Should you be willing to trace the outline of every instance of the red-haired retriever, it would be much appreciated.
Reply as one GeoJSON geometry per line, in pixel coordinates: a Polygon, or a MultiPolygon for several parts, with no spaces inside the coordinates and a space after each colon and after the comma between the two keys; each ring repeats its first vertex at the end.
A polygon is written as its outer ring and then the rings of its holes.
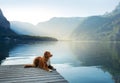
{"type": "Polygon", "coordinates": [[[44,69],[44,70],[52,72],[50,71],[54,70],[53,65],[52,67],[50,63],[50,59],[53,55],[48,51],[45,51],[44,55],[45,56],[41,57],[40,56],[35,58],[33,62],[33,64],[28,64],[24,66],[24,68],[28,68],[33,67],[44,69]]]}

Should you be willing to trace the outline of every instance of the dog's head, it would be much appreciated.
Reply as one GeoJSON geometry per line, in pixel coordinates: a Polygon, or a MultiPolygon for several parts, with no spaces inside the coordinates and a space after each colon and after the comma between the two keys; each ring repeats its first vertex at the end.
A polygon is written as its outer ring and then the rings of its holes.
{"type": "Polygon", "coordinates": [[[44,53],[44,57],[48,59],[53,56],[49,51],[45,51],[44,53]]]}

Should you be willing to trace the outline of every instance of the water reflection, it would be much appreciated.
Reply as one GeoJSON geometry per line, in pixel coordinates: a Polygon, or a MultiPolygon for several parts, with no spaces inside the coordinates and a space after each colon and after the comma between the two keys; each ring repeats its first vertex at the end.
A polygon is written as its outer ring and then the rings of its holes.
{"type": "Polygon", "coordinates": [[[15,44],[3,42],[0,42],[0,65],[2,61],[3,60],[7,57],[9,57],[9,52],[13,47],[14,49],[15,44]]]}
{"type": "Polygon", "coordinates": [[[6,57],[7,57],[2,64],[3,65],[8,65],[23,64],[32,63],[32,62],[34,58],[35,57],[39,55],[43,55],[44,50],[48,50],[52,52],[54,57],[52,57],[52,62],[59,72],[71,83],[89,83],[89,82],[93,83],[120,83],[120,50],[120,43],[118,42],[115,43],[111,42],[36,42],[38,43],[20,44],[14,45],[0,44],[0,57],[1,55],[1,54],[5,56],[3,57],[1,57],[2,60],[6,57]],[[96,76],[93,75],[95,72],[96,76]],[[71,75],[72,73],[72,77],[71,75]],[[114,79],[114,82],[113,81],[114,79]]]}
{"type": "Polygon", "coordinates": [[[102,43],[100,42],[93,42],[91,43],[71,43],[73,44],[72,47],[71,47],[75,54],[78,60],[79,60],[83,63],[80,65],[87,66],[98,66],[104,71],[106,71],[110,73],[113,77],[112,77],[115,81],[115,83],[120,83],[120,70],[119,72],[120,68],[120,44],[119,42],[115,43],[107,42],[102,43]]]}
{"type": "Polygon", "coordinates": [[[67,42],[36,42],[38,43],[30,44],[20,44],[16,45],[16,47],[9,52],[9,56],[11,56],[7,58],[2,64],[3,65],[22,64],[32,63],[32,61],[34,58],[34,57],[43,55],[44,51],[48,50],[49,51],[53,54],[52,61],[53,64],[62,64],[66,63],[70,64],[74,64],[74,65],[78,63],[80,61],[77,61],[75,57],[74,56],[74,55],[69,47],[69,43],[67,42]]]}

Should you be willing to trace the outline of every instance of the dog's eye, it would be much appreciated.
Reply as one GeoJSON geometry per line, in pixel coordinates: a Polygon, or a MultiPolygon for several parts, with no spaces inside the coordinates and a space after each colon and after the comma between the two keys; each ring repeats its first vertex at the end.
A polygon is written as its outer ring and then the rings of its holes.
{"type": "Polygon", "coordinates": [[[45,58],[48,58],[48,55],[45,55],[45,58]]]}

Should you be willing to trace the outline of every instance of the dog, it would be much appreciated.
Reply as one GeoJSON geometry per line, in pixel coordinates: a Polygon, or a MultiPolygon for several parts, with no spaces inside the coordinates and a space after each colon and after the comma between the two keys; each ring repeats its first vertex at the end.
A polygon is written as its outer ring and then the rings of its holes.
{"type": "Polygon", "coordinates": [[[51,72],[53,72],[51,71],[56,69],[52,66],[51,66],[50,62],[50,58],[53,56],[49,51],[45,51],[43,57],[40,56],[35,58],[33,61],[33,64],[28,64],[23,67],[25,68],[29,68],[33,67],[36,68],[40,68],[47,71],[51,72]]]}

